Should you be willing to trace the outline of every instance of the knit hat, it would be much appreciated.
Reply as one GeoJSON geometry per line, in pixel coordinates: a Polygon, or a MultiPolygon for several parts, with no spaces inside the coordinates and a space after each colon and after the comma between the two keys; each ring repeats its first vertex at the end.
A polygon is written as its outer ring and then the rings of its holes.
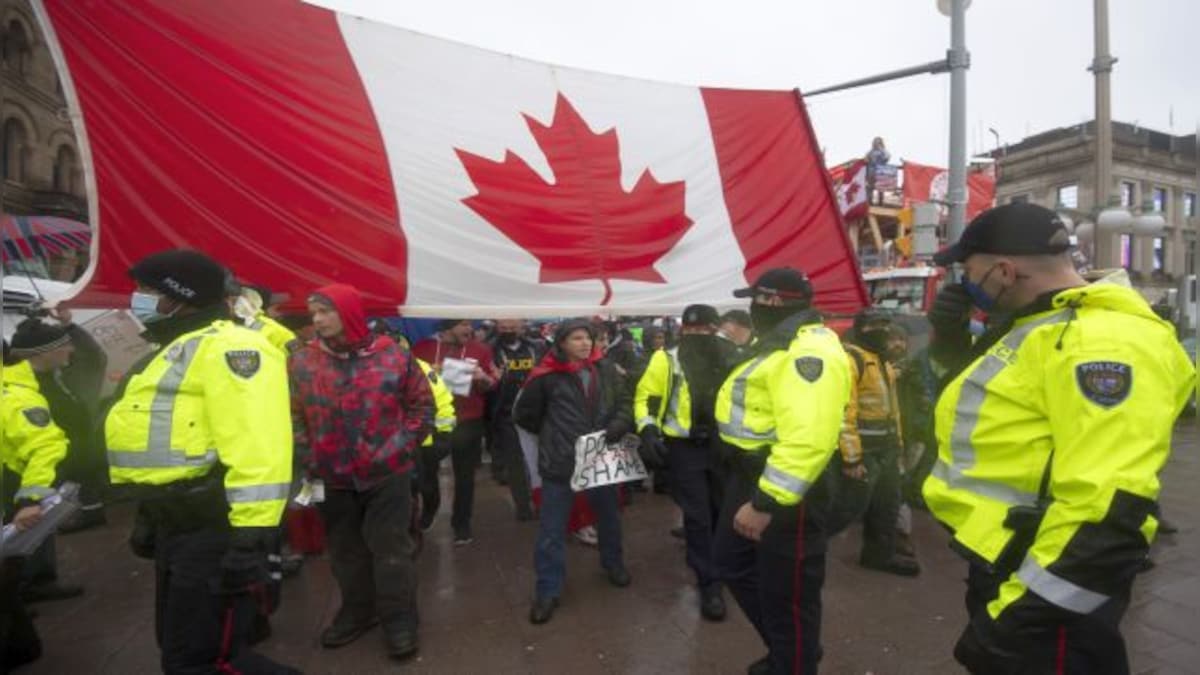
{"type": "Polygon", "coordinates": [[[198,308],[204,308],[221,302],[225,299],[227,272],[225,268],[207,255],[195,250],[177,249],[152,254],[135,263],[129,270],[129,275],[136,281],[160,292],[165,296],[198,308]]]}
{"type": "Polygon", "coordinates": [[[11,353],[14,358],[25,359],[40,354],[47,353],[70,344],[71,340],[69,335],[65,328],[48,324],[33,318],[22,321],[18,326],[12,338],[11,353]]]}

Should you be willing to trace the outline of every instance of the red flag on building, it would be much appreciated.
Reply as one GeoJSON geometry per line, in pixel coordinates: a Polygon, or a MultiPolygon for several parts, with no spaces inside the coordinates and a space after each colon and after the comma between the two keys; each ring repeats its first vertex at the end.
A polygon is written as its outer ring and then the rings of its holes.
{"type": "MultiPolygon", "coordinates": [[[[948,190],[948,171],[943,168],[908,162],[903,162],[904,175],[903,194],[906,205],[916,202],[945,202],[948,190]]],[[[994,204],[996,180],[985,172],[969,172],[967,176],[968,199],[966,217],[968,221],[994,204]]]]}

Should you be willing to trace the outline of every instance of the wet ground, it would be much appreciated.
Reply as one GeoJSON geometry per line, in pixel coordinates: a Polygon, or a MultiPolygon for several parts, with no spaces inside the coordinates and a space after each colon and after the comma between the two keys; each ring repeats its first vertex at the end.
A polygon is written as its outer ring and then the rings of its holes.
{"type": "MultiPolygon", "coordinates": [[[[701,620],[681,542],[667,534],[679,516],[667,497],[641,493],[624,513],[625,549],[634,584],[624,590],[611,587],[599,569],[597,551],[577,544],[569,547],[567,590],[551,623],[535,627],[526,620],[533,585],[532,548],[537,524],[515,522],[506,490],[494,484],[484,470],[479,475],[473,545],[453,547],[447,513],[440,513],[420,563],[421,649],[419,657],[399,664],[386,658],[378,628],[352,645],[333,651],[320,649],[316,638],[335,613],[339,598],[324,556],[310,558],[299,575],[285,582],[283,610],[274,619],[274,636],[258,649],[309,673],[570,673],[740,673],[765,650],[730,599],[730,619],[716,624],[701,620]]],[[[824,673],[922,674],[960,673],[950,654],[965,618],[961,596],[965,565],[946,547],[946,535],[923,514],[918,514],[914,532],[924,574],[912,580],[863,570],[856,565],[859,533],[852,529],[835,540],[830,553],[824,601],[824,673]]],[[[46,653],[41,661],[17,672],[35,675],[110,673],[125,675],[158,672],[152,613],[153,583],[151,564],[133,557],[125,545],[130,511],[112,508],[108,527],[59,538],[61,575],[87,586],[85,597],[37,606],[46,653]]],[[[1135,673],[1179,674],[1200,672],[1200,489],[1200,431],[1193,421],[1178,429],[1175,455],[1164,472],[1163,510],[1182,531],[1159,539],[1153,557],[1158,565],[1140,578],[1124,627],[1135,673]]],[[[448,473],[443,475],[444,491],[452,490],[448,473]]]]}

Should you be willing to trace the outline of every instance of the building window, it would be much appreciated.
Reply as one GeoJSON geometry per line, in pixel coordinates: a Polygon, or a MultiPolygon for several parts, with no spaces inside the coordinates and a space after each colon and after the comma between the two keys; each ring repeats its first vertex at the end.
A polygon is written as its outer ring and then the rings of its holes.
{"type": "Polygon", "coordinates": [[[1120,257],[1120,265],[1127,270],[1132,270],[1135,258],[1135,242],[1131,234],[1121,234],[1119,247],[1120,257]]]}
{"type": "Polygon", "coordinates": [[[27,34],[21,23],[14,20],[9,24],[2,37],[2,49],[4,61],[11,70],[19,74],[24,74],[29,61],[31,49],[27,34]]]}
{"type": "Polygon", "coordinates": [[[25,176],[27,147],[27,136],[23,124],[15,118],[10,118],[3,125],[3,144],[0,150],[0,169],[3,179],[11,180],[17,182],[23,182],[25,176]]]}
{"type": "Polygon", "coordinates": [[[1166,268],[1167,250],[1166,239],[1160,237],[1153,239],[1153,271],[1165,272],[1166,268]]]}
{"type": "Polygon", "coordinates": [[[1154,212],[1166,214],[1168,197],[1167,194],[1167,189],[1155,187],[1152,192],[1152,203],[1154,212]]]}
{"type": "Polygon", "coordinates": [[[1020,195],[1015,195],[1010,198],[1009,203],[1014,204],[1024,204],[1029,203],[1030,199],[1030,194],[1018,194],[1020,195]]]}
{"type": "Polygon", "coordinates": [[[1135,200],[1135,193],[1136,187],[1133,182],[1125,181],[1120,182],[1120,201],[1121,206],[1130,207],[1134,206],[1135,200]]]}
{"type": "Polygon", "coordinates": [[[1183,198],[1184,216],[1187,217],[1195,217],[1197,214],[1196,210],[1197,204],[1197,197],[1196,193],[1185,193],[1183,198]]]}
{"type": "Polygon", "coordinates": [[[53,186],[55,191],[70,194],[76,194],[76,177],[78,173],[78,164],[74,150],[70,146],[64,145],[58,149],[53,169],[53,186]]]}
{"type": "Polygon", "coordinates": [[[1057,204],[1067,208],[1074,209],[1078,208],[1078,184],[1062,185],[1057,190],[1057,204]]]}

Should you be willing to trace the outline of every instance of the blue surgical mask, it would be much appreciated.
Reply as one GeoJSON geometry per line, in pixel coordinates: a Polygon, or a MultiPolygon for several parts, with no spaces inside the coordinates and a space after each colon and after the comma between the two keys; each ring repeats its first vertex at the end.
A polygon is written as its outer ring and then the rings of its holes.
{"type": "Polygon", "coordinates": [[[994,264],[978,282],[972,282],[964,271],[960,284],[971,298],[974,305],[980,309],[986,312],[995,308],[997,302],[997,298],[992,297],[984,290],[983,285],[987,280],[996,268],[994,264]]]}
{"type": "Polygon", "coordinates": [[[167,317],[158,312],[157,308],[160,300],[160,296],[152,293],[134,292],[131,296],[130,305],[130,310],[133,315],[144,324],[152,323],[167,317]]]}

